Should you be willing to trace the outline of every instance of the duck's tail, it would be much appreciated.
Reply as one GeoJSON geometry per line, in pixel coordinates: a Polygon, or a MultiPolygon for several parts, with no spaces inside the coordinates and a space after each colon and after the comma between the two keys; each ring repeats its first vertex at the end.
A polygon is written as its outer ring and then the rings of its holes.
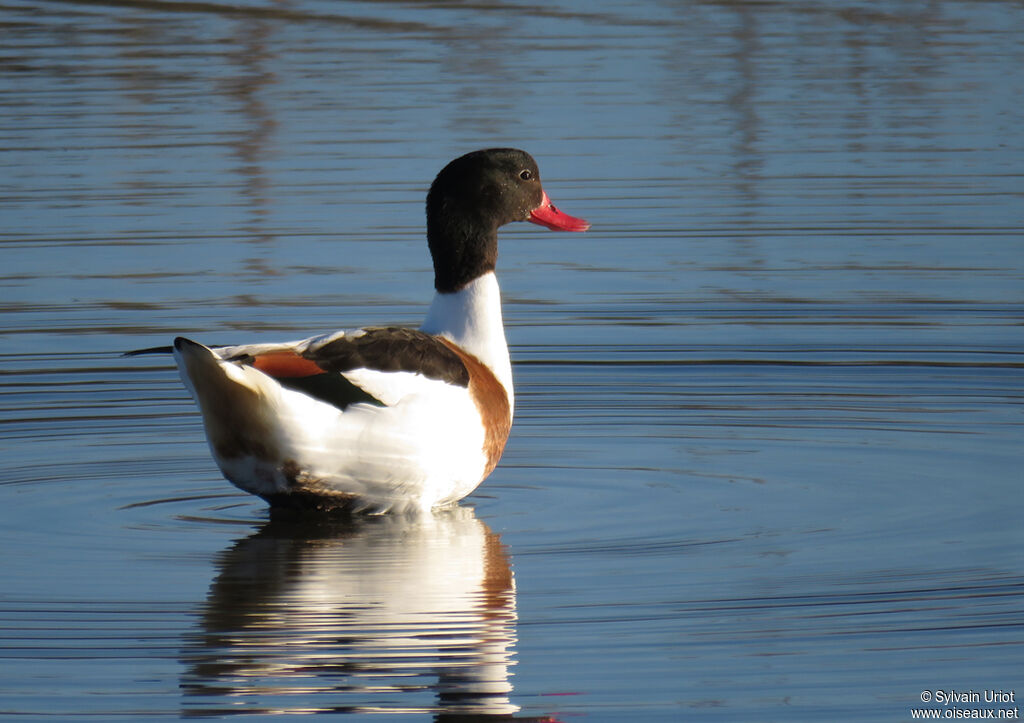
{"type": "Polygon", "coordinates": [[[175,339],[173,351],[182,380],[199,405],[211,451],[224,476],[241,489],[260,496],[275,505],[314,501],[316,507],[367,507],[353,491],[332,489],[309,465],[309,451],[315,459],[329,458],[332,451],[323,447],[320,439],[310,440],[303,431],[303,425],[309,423],[315,428],[330,427],[331,419],[318,426],[316,416],[326,413],[336,417],[340,411],[315,399],[284,389],[277,381],[253,367],[223,359],[212,349],[181,337],[175,339]]]}
{"type": "Polygon", "coordinates": [[[265,459],[278,457],[277,450],[270,449],[275,438],[272,421],[268,413],[266,384],[271,381],[259,372],[221,359],[208,347],[179,336],[174,342],[173,352],[181,378],[200,408],[210,445],[218,461],[252,457],[265,459]]]}

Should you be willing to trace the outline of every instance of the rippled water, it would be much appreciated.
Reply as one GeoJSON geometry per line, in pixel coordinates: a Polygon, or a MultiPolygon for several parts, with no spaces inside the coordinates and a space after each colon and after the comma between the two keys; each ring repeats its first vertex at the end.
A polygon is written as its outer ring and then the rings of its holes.
{"type": "MultiPolygon", "coordinates": [[[[567,720],[909,720],[924,691],[1004,689],[1024,696],[1024,446],[1024,110],[1024,10],[1010,2],[577,2],[464,4],[364,2],[11,2],[0,5],[0,615],[0,718],[112,720],[328,712],[408,720],[466,715],[567,720]],[[263,504],[219,479],[194,409],[166,359],[118,355],[184,334],[215,343],[284,339],[366,324],[418,324],[430,295],[430,264],[422,238],[422,199],[431,177],[453,155],[489,145],[520,145],[538,157],[548,192],[563,209],[593,221],[590,233],[557,235],[516,225],[502,233],[501,277],[517,387],[517,421],[502,465],[460,509],[423,519],[271,520],[263,504]]],[[[958,706],[1013,710],[1015,703],[958,706]]]]}

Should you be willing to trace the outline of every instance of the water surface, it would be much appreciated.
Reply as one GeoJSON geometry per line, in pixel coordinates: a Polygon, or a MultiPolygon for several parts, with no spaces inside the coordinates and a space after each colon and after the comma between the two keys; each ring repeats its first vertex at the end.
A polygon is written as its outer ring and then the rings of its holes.
{"type": "Polygon", "coordinates": [[[1002,2],[506,2],[481,5],[375,2],[12,2],[0,6],[0,385],[0,717],[125,720],[295,713],[418,720],[461,715],[571,720],[909,720],[924,691],[1007,689],[1024,696],[1024,477],[1024,265],[1021,6],[1002,2]],[[503,230],[500,270],[518,397],[513,436],[500,467],[459,509],[423,519],[388,518],[351,523],[271,520],[263,504],[223,482],[208,455],[197,414],[166,359],[118,355],[184,334],[212,343],[286,339],[367,324],[418,324],[430,298],[430,265],[422,235],[423,194],[436,171],[456,154],[500,144],[533,152],[555,203],[594,224],[588,234],[554,234],[520,224],[503,230]]]}

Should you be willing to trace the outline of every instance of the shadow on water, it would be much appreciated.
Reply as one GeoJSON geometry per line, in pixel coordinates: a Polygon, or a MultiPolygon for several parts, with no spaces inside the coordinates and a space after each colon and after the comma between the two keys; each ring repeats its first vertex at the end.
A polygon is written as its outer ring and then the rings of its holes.
{"type": "Polygon", "coordinates": [[[183,716],[195,717],[227,714],[341,712],[433,713],[436,720],[511,718],[519,708],[510,701],[516,618],[514,579],[509,559],[499,537],[469,509],[459,508],[425,517],[328,520],[304,517],[276,518],[224,551],[217,561],[217,572],[199,619],[199,629],[188,635],[183,655],[183,716]]]}

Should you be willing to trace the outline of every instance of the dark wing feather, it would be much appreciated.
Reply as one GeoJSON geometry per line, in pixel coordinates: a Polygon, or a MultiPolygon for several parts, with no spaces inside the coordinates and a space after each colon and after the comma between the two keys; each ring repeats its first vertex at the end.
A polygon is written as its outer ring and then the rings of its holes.
{"type": "Polygon", "coordinates": [[[468,387],[469,373],[461,358],[438,338],[417,330],[402,328],[370,328],[357,335],[339,337],[320,346],[309,348],[301,353],[290,347],[271,349],[254,353],[241,353],[229,358],[233,362],[254,367],[274,378],[283,386],[343,409],[353,403],[366,403],[383,406],[382,402],[345,377],[343,373],[359,369],[370,369],[387,372],[412,372],[459,386],[468,387]]]}
{"type": "Polygon", "coordinates": [[[464,387],[469,386],[469,372],[460,357],[439,338],[421,331],[412,329],[388,327],[367,329],[360,335],[337,338],[319,347],[306,351],[302,356],[328,371],[341,373],[361,368],[390,372],[408,372],[419,373],[429,378],[464,387]]]}
{"type": "Polygon", "coordinates": [[[254,367],[278,381],[283,387],[297,391],[344,410],[352,403],[365,403],[384,406],[380,401],[340,374],[323,368],[312,360],[306,358],[288,346],[253,352],[238,353],[225,359],[237,364],[254,367]]]}
{"type": "Polygon", "coordinates": [[[360,403],[366,403],[385,407],[383,403],[338,373],[325,373],[303,377],[278,378],[277,381],[286,388],[297,391],[337,407],[343,410],[351,404],[360,403]]]}

